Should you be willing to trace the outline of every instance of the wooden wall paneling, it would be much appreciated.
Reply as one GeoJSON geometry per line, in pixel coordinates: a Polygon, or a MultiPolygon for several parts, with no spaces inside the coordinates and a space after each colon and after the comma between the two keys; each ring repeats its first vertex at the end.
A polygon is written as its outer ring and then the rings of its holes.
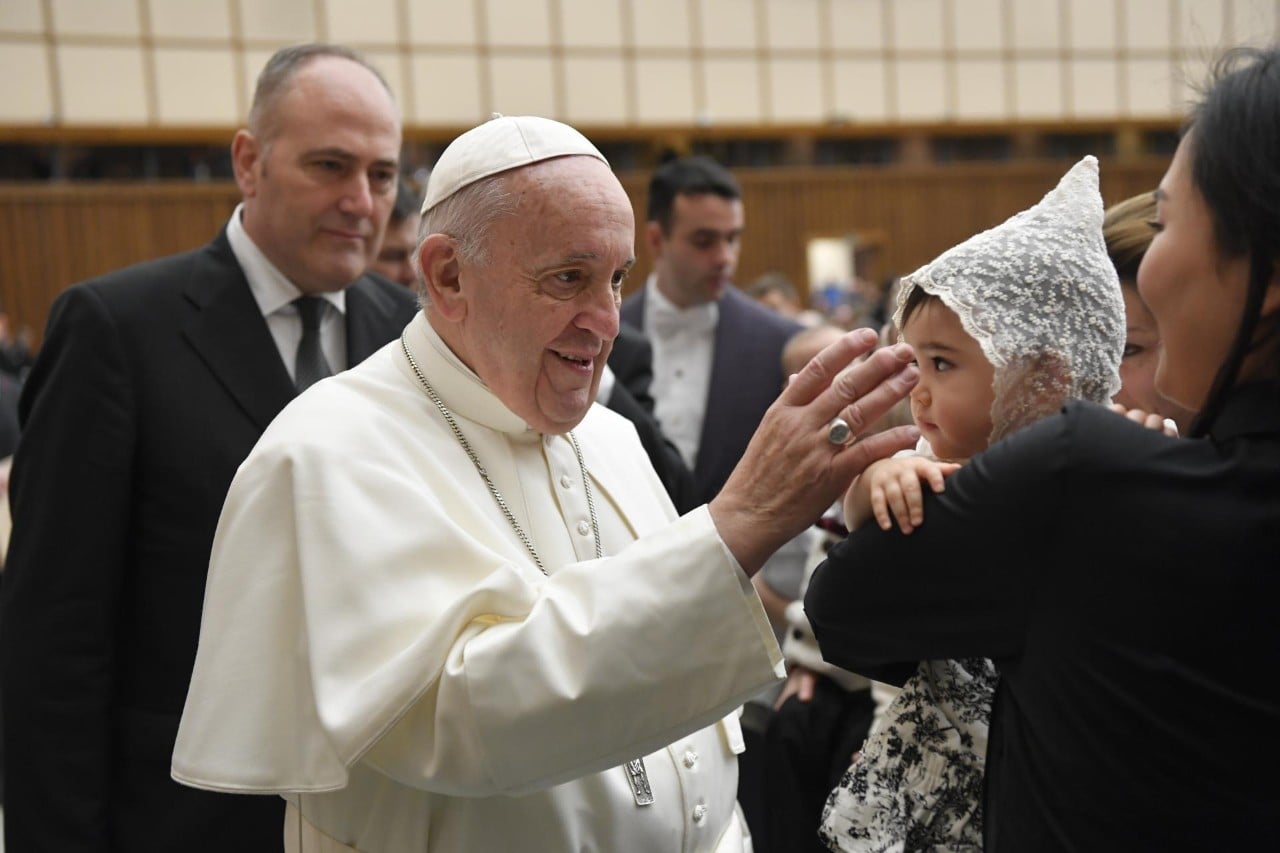
{"type": "Polygon", "coordinates": [[[137,262],[191,249],[208,241],[224,225],[239,196],[235,184],[118,185],[0,185],[0,296],[15,328],[27,327],[39,342],[52,300],[69,285],[137,262]]]}
{"type": "MultiPolygon", "coordinates": [[[[785,273],[803,293],[807,285],[805,242],[814,236],[872,232],[884,238],[879,275],[907,274],[956,243],[998,223],[1039,200],[1070,166],[1070,161],[1048,160],[999,164],[966,163],[941,166],[745,169],[736,174],[743,188],[747,224],[737,281],[745,285],[769,270],[785,273]]],[[[0,185],[0,300],[16,327],[26,325],[40,338],[51,302],[61,290],[75,282],[137,262],[194,248],[210,240],[224,224],[240,195],[233,182],[211,184],[61,185],[0,185]]],[[[1144,158],[1102,163],[1102,192],[1107,205],[1155,187],[1168,164],[1164,158],[1144,158]]],[[[637,265],[626,285],[628,294],[643,283],[652,265],[642,235],[649,172],[635,171],[618,175],[633,202],[637,225],[637,265]]]]}

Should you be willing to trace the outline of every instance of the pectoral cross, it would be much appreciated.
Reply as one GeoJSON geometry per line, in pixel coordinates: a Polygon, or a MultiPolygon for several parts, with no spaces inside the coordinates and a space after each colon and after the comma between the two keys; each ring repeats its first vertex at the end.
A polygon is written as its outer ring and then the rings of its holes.
{"type": "Polygon", "coordinates": [[[646,769],[642,757],[627,762],[624,767],[637,806],[648,806],[655,803],[646,769]]]}

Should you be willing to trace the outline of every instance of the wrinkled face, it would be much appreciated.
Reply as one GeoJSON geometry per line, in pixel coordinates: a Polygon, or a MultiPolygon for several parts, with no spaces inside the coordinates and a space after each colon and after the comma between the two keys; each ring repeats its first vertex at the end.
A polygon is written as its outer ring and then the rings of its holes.
{"type": "Polygon", "coordinates": [[[677,306],[684,308],[717,301],[730,283],[737,264],[744,221],[742,200],[723,198],[711,192],[693,195],[677,195],[673,205],[670,233],[665,235],[656,221],[646,224],[646,236],[653,259],[657,284],[663,294],[677,306]]]}
{"type": "Polygon", "coordinates": [[[416,278],[411,261],[417,241],[418,220],[417,216],[408,216],[399,222],[388,224],[379,253],[371,267],[374,271],[408,288],[415,288],[416,278]]]}
{"type": "Polygon", "coordinates": [[[993,428],[991,413],[994,397],[993,383],[994,369],[983,353],[977,341],[965,332],[957,315],[938,299],[930,299],[921,304],[906,321],[903,331],[903,339],[914,348],[921,378],[910,394],[912,417],[939,459],[962,461],[986,448],[993,428]]]}
{"type": "Polygon", "coordinates": [[[1157,191],[1156,234],[1143,259],[1138,274],[1138,289],[1154,320],[1162,347],[1155,374],[1155,388],[1164,396],[1190,410],[1199,411],[1205,401],[1217,371],[1226,358],[1235,337],[1243,312],[1248,280],[1248,257],[1226,257],[1218,250],[1209,209],[1190,176],[1194,132],[1183,139],[1157,191]]]}
{"type": "Polygon", "coordinates": [[[304,293],[333,292],[348,286],[374,262],[395,196],[401,136],[399,120],[389,94],[369,70],[344,58],[318,57],[296,72],[260,132],[266,138],[257,140],[248,130],[239,132],[233,144],[233,163],[244,200],[243,226],[258,247],[304,293]]]}
{"type": "Polygon", "coordinates": [[[634,262],[634,217],[630,200],[607,165],[591,157],[575,156],[546,161],[511,172],[508,185],[520,198],[515,212],[494,222],[487,241],[488,261],[482,264],[460,262],[459,287],[465,305],[452,344],[457,354],[512,411],[541,433],[563,433],[578,424],[592,405],[618,326],[622,282],[634,262]]]}

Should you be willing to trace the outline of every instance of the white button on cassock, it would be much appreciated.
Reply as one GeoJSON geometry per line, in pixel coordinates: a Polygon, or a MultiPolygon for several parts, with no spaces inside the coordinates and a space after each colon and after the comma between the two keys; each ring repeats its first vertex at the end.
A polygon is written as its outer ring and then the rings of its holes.
{"type": "Polygon", "coordinates": [[[571,488],[572,482],[570,476],[566,474],[561,476],[560,480],[560,484],[563,488],[567,489],[571,488]]]}
{"type": "Polygon", "coordinates": [[[698,760],[698,756],[695,750],[689,749],[684,753],[683,760],[684,766],[689,769],[693,769],[696,765],[698,760]]]}
{"type": "Polygon", "coordinates": [[[579,534],[585,536],[591,533],[591,526],[589,522],[585,520],[580,520],[577,525],[577,530],[579,534]]]}
{"type": "Polygon", "coordinates": [[[708,809],[705,804],[699,803],[694,808],[692,812],[693,822],[701,824],[706,818],[708,809]]]}

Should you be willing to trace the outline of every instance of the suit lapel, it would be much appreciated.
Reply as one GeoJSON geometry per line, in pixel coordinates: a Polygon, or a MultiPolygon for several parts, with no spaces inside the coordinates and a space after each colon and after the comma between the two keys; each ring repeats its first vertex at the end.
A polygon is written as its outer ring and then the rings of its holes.
{"type": "Polygon", "coordinates": [[[736,388],[733,373],[735,369],[734,360],[740,356],[729,343],[737,332],[741,315],[730,284],[719,302],[707,401],[695,467],[695,475],[700,484],[706,482],[718,461],[717,440],[724,435],[737,432],[732,421],[737,417],[736,388]]]}
{"type": "Polygon", "coordinates": [[[183,329],[184,336],[220,383],[256,425],[263,430],[295,394],[294,387],[243,273],[232,252],[224,231],[205,249],[205,256],[185,288],[185,296],[195,312],[183,329]]]}

